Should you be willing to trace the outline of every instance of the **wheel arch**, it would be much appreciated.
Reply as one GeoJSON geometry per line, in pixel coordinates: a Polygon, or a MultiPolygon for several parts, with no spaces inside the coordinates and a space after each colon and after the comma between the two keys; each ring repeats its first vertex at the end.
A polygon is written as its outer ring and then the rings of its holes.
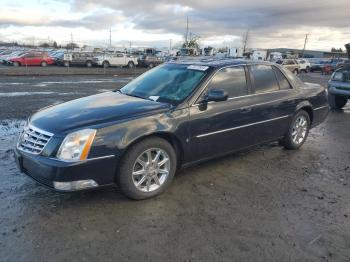
{"type": "Polygon", "coordinates": [[[129,144],[127,146],[123,151],[123,152],[121,156],[122,158],[128,150],[134,145],[146,139],[154,137],[158,137],[163,139],[170,143],[171,146],[173,147],[177,157],[177,166],[180,167],[183,161],[184,152],[182,144],[178,138],[173,134],[169,132],[163,131],[158,131],[160,132],[156,132],[149,134],[144,135],[134,140],[129,144]]]}
{"type": "Polygon", "coordinates": [[[304,101],[302,102],[297,106],[296,111],[296,112],[302,110],[306,111],[308,113],[310,120],[310,125],[312,125],[313,124],[314,114],[312,106],[310,102],[308,101],[304,101]]]}

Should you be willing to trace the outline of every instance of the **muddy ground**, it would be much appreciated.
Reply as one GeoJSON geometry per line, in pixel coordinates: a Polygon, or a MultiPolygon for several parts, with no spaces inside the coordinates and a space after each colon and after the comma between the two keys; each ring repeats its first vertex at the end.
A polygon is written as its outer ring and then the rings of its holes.
{"type": "MultiPolygon", "coordinates": [[[[116,189],[82,193],[64,194],[56,193],[41,186],[17,171],[12,155],[18,133],[26,118],[34,111],[45,106],[83,96],[117,88],[129,81],[132,77],[124,76],[8,77],[0,76],[0,261],[304,261],[350,261],[350,106],[340,111],[331,112],[325,123],[312,130],[307,141],[299,151],[286,151],[275,143],[259,147],[247,152],[232,155],[205,163],[180,171],[167,191],[159,197],[144,201],[131,201],[122,196],[116,189]]],[[[326,84],[327,78],[316,73],[301,77],[307,81],[326,84]]]]}

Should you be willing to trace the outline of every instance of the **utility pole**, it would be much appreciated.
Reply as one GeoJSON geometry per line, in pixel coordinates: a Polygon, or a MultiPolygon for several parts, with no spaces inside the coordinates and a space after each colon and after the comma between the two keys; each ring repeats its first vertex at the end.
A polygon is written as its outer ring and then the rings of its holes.
{"type": "Polygon", "coordinates": [[[302,56],[304,59],[304,54],[306,46],[306,42],[307,44],[309,34],[306,34],[305,37],[303,49],[302,56]]]}
{"type": "Polygon", "coordinates": [[[169,54],[171,52],[172,48],[172,39],[170,39],[169,48],[169,54]]]}
{"type": "Polygon", "coordinates": [[[188,38],[189,24],[189,20],[187,15],[187,20],[186,31],[186,35],[185,44],[188,48],[188,38]]]}
{"type": "Polygon", "coordinates": [[[73,42],[73,35],[71,31],[71,49],[74,49],[73,42]]]}
{"type": "Polygon", "coordinates": [[[249,30],[250,29],[248,29],[245,34],[244,36],[243,43],[243,55],[246,51],[246,49],[248,44],[249,30]]]}
{"type": "Polygon", "coordinates": [[[109,34],[109,46],[111,49],[112,41],[112,32],[110,27],[109,34]]]}

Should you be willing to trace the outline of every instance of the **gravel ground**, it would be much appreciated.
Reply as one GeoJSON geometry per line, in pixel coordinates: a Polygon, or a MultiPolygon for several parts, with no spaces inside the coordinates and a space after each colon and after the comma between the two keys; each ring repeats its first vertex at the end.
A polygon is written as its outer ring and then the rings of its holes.
{"type": "MultiPolygon", "coordinates": [[[[350,106],[340,111],[331,112],[325,123],[312,130],[307,141],[299,151],[285,151],[275,143],[259,147],[249,151],[214,160],[180,171],[167,191],[159,197],[144,201],[131,201],[122,196],[116,189],[82,193],[60,194],[44,188],[17,171],[12,155],[19,130],[29,115],[41,107],[79,97],[117,88],[129,81],[131,77],[104,76],[28,77],[10,77],[0,76],[0,261],[212,261],[350,261],[350,131],[350,106]]],[[[326,84],[328,77],[315,74],[301,75],[304,81],[326,84]]]]}

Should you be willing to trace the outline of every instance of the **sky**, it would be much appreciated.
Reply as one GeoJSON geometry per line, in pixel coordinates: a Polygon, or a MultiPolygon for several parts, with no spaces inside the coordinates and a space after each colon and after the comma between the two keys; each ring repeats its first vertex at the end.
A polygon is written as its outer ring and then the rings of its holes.
{"type": "Polygon", "coordinates": [[[248,47],[255,48],[303,48],[305,35],[309,34],[306,49],[329,51],[332,47],[344,49],[344,44],[350,42],[350,27],[349,0],[222,0],[218,1],[210,0],[181,0],[177,1],[159,0],[134,1],[130,0],[16,0],[0,0],[0,41],[16,41],[22,43],[36,44],[53,40],[62,45],[69,43],[72,39],[80,45],[86,45],[108,47],[111,30],[112,46],[153,47],[166,47],[179,45],[183,40],[186,29],[186,17],[189,17],[189,32],[199,36],[201,46],[209,46],[221,47],[226,46],[241,47],[243,37],[248,30],[248,47]]]}

